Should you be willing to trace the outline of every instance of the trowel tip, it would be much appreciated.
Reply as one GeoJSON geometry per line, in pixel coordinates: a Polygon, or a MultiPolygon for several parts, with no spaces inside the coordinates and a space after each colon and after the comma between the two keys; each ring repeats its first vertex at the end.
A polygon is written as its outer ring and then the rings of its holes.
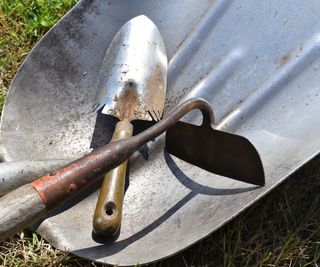
{"type": "Polygon", "coordinates": [[[145,15],[143,14],[138,16],[137,16],[131,19],[130,21],[133,22],[141,23],[146,24],[153,24],[151,25],[155,26],[154,22],[149,18],[145,15]]]}

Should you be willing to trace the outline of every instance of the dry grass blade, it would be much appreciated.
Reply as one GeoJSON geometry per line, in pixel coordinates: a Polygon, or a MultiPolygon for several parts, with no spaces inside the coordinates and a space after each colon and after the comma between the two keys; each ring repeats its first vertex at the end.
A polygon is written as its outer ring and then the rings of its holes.
{"type": "Polygon", "coordinates": [[[23,232],[16,235],[12,238],[7,241],[2,243],[0,247],[0,262],[2,266],[66,266],[70,263],[71,257],[67,254],[53,248],[50,244],[46,243],[43,239],[39,238],[35,233],[29,233],[26,237],[23,232]]]}

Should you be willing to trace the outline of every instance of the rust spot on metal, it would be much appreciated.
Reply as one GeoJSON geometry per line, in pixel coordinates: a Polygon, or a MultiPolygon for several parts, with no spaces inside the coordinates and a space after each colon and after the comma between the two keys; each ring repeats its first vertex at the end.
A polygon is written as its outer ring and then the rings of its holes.
{"type": "Polygon", "coordinates": [[[114,116],[118,117],[121,120],[125,120],[129,122],[133,120],[135,117],[134,111],[139,102],[138,99],[137,84],[133,81],[128,81],[128,82],[123,90],[119,96],[115,96],[116,100],[116,104],[114,110],[114,116]]]}
{"type": "Polygon", "coordinates": [[[147,112],[154,112],[155,117],[152,118],[157,121],[161,119],[163,111],[165,99],[165,96],[166,88],[163,87],[166,86],[163,81],[163,77],[166,75],[163,73],[163,69],[161,65],[157,64],[155,67],[155,69],[146,81],[146,88],[148,88],[147,96],[145,102],[147,105],[147,112]]]}
{"type": "Polygon", "coordinates": [[[86,155],[80,159],[71,163],[64,167],[59,169],[54,173],[49,174],[42,177],[36,180],[32,183],[33,187],[37,190],[47,208],[53,207],[58,203],[63,202],[77,192],[95,181],[104,174],[105,168],[99,166],[101,165],[105,165],[105,162],[101,162],[102,153],[94,153],[86,155]],[[97,164],[99,165],[96,168],[91,168],[97,164]]]}
{"type": "Polygon", "coordinates": [[[288,53],[284,55],[280,58],[279,64],[278,62],[278,67],[281,67],[285,65],[289,62],[291,58],[291,54],[289,53],[288,53]]]}

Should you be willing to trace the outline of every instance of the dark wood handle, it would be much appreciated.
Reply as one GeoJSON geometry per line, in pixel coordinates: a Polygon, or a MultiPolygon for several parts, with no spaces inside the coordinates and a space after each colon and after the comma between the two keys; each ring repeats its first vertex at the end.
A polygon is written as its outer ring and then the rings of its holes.
{"type": "Polygon", "coordinates": [[[21,230],[33,223],[45,215],[46,211],[46,207],[38,193],[31,184],[26,184],[0,198],[0,240],[4,240],[20,230],[21,230]]]}
{"type": "MultiPolygon", "coordinates": [[[[95,233],[100,236],[111,237],[116,235],[120,229],[121,222],[122,218],[122,211],[124,192],[126,174],[126,170],[128,162],[127,160],[120,165],[106,174],[104,178],[102,186],[99,195],[94,214],[93,221],[93,229],[95,233]]],[[[131,137],[133,128],[130,122],[121,121],[117,123],[115,131],[112,138],[111,142],[131,137]]]]}

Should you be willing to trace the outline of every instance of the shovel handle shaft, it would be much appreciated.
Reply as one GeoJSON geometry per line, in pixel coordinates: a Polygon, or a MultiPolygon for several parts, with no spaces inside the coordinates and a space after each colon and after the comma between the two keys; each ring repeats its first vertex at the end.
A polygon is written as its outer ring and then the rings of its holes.
{"type": "MultiPolygon", "coordinates": [[[[117,167],[112,170],[105,175],[96,206],[93,219],[93,229],[95,233],[100,236],[111,237],[115,236],[119,232],[122,218],[122,210],[124,193],[127,165],[128,159],[121,164],[117,167]]],[[[133,128],[132,124],[126,121],[121,121],[117,123],[111,142],[131,137],[132,135],[133,128]]]]}
{"type": "Polygon", "coordinates": [[[20,230],[31,224],[45,215],[46,211],[46,207],[43,202],[37,191],[33,188],[31,184],[26,184],[0,198],[0,240],[4,240],[20,230]]]}

